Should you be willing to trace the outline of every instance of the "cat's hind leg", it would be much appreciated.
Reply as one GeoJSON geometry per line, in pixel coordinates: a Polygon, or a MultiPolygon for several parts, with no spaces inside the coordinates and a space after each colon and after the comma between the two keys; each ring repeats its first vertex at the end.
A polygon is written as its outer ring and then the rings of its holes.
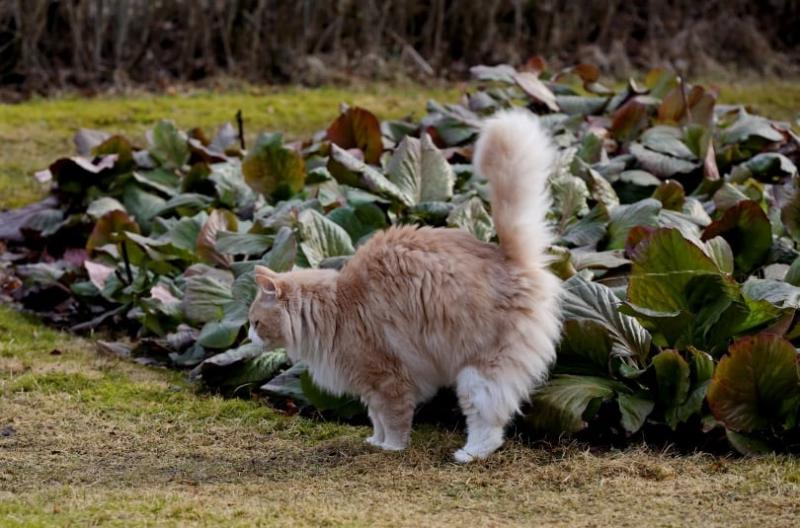
{"type": "Polygon", "coordinates": [[[467,426],[467,441],[464,447],[454,453],[454,459],[461,464],[485,458],[498,449],[504,443],[504,429],[518,408],[521,397],[509,381],[490,378],[474,367],[466,367],[457,375],[456,390],[460,406],[466,418],[467,426]]]}

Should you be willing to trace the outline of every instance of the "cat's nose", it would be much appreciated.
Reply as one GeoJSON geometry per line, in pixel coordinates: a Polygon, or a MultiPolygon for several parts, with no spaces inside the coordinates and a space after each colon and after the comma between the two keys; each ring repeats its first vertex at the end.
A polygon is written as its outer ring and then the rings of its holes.
{"type": "Polygon", "coordinates": [[[254,326],[252,325],[251,325],[248,332],[248,337],[252,343],[256,345],[263,346],[263,341],[257,333],[254,326]]]}

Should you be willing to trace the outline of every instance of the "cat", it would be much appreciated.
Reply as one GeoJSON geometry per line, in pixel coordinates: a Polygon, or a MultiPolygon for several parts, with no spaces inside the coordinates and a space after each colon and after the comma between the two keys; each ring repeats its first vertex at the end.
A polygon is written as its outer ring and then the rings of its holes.
{"type": "Polygon", "coordinates": [[[560,329],[561,281],[548,270],[548,248],[554,237],[545,218],[551,201],[547,182],[555,157],[555,148],[539,119],[524,109],[498,113],[484,121],[475,149],[474,166],[489,179],[493,219],[500,245],[478,241],[472,234],[460,229],[407,226],[389,228],[372,236],[341,269],[302,269],[278,274],[260,265],[254,269],[259,292],[250,310],[250,340],[269,348],[285,347],[291,362],[305,361],[315,383],[333,394],[357,394],[367,407],[374,431],[365,441],[384,450],[404,450],[409,440],[415,406],[433,396],[440,387],[454,386],[467,424],[467,443],[453,455],[461,463],[486,458],[504,443],[504,428],[537,385],[545,379],[554,360],[560,329]]]}

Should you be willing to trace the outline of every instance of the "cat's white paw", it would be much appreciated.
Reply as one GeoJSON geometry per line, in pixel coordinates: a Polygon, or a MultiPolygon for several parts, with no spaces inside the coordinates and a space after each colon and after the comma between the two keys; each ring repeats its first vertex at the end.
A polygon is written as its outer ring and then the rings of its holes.
{"type": "Polygon", "coordinates": [[[378,445],[381,449],[388,451],[401,451],[405,449],[406,445],[405,444],[386,442],[384,442],[378,445]]]}
{"type": "Polygon", "coordinates": [[[454,460],[458,463],[465,464],[471,462],[477,458],[469,453],[463,449],[460,449],[455,452],[453,456],[454,460]]]}
{"type": "Polygon", "coordinates": [[[365,440],[366,443],[373,446],[378,447],[382,447],[382,441],[377,439],[374,435],[373,436],[367,437],[365,440]]]}

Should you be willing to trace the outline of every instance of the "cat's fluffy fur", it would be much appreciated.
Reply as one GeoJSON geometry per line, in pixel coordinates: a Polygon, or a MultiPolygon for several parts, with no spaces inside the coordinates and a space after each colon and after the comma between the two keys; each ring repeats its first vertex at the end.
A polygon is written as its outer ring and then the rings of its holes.
{"type": "Polygon", "coordinates": [[[270,347],[285,346],[291,361],[305,361],[316,384],[336,394],[358,394],[367,407],[375,432],[366,441],[382,449],[402,450],[408,443],[415,406],[433,395],[441,387],[454,385],[469,428],[467,443],[453,455],[460,463],[486,457],[503,444],[504,428],[537,383],[543,381],[554,358],[560,329],[559,306],[560,281],[548,271],[547,249],[553,238],[545,218],[550,202],[547,180],[556,154],[549,137],[536,117],[524,110],[499,113],[485,122],[476,146],[475,165],[489,179],[492,196],[492,214],[501,245],[481,242],[463,230],[422,227],[397,227],[375,234],[341,270],[300,270],[277,274],[262,266],[255,269],[260,292],[250,311],[252,340],[270,347]]]}

